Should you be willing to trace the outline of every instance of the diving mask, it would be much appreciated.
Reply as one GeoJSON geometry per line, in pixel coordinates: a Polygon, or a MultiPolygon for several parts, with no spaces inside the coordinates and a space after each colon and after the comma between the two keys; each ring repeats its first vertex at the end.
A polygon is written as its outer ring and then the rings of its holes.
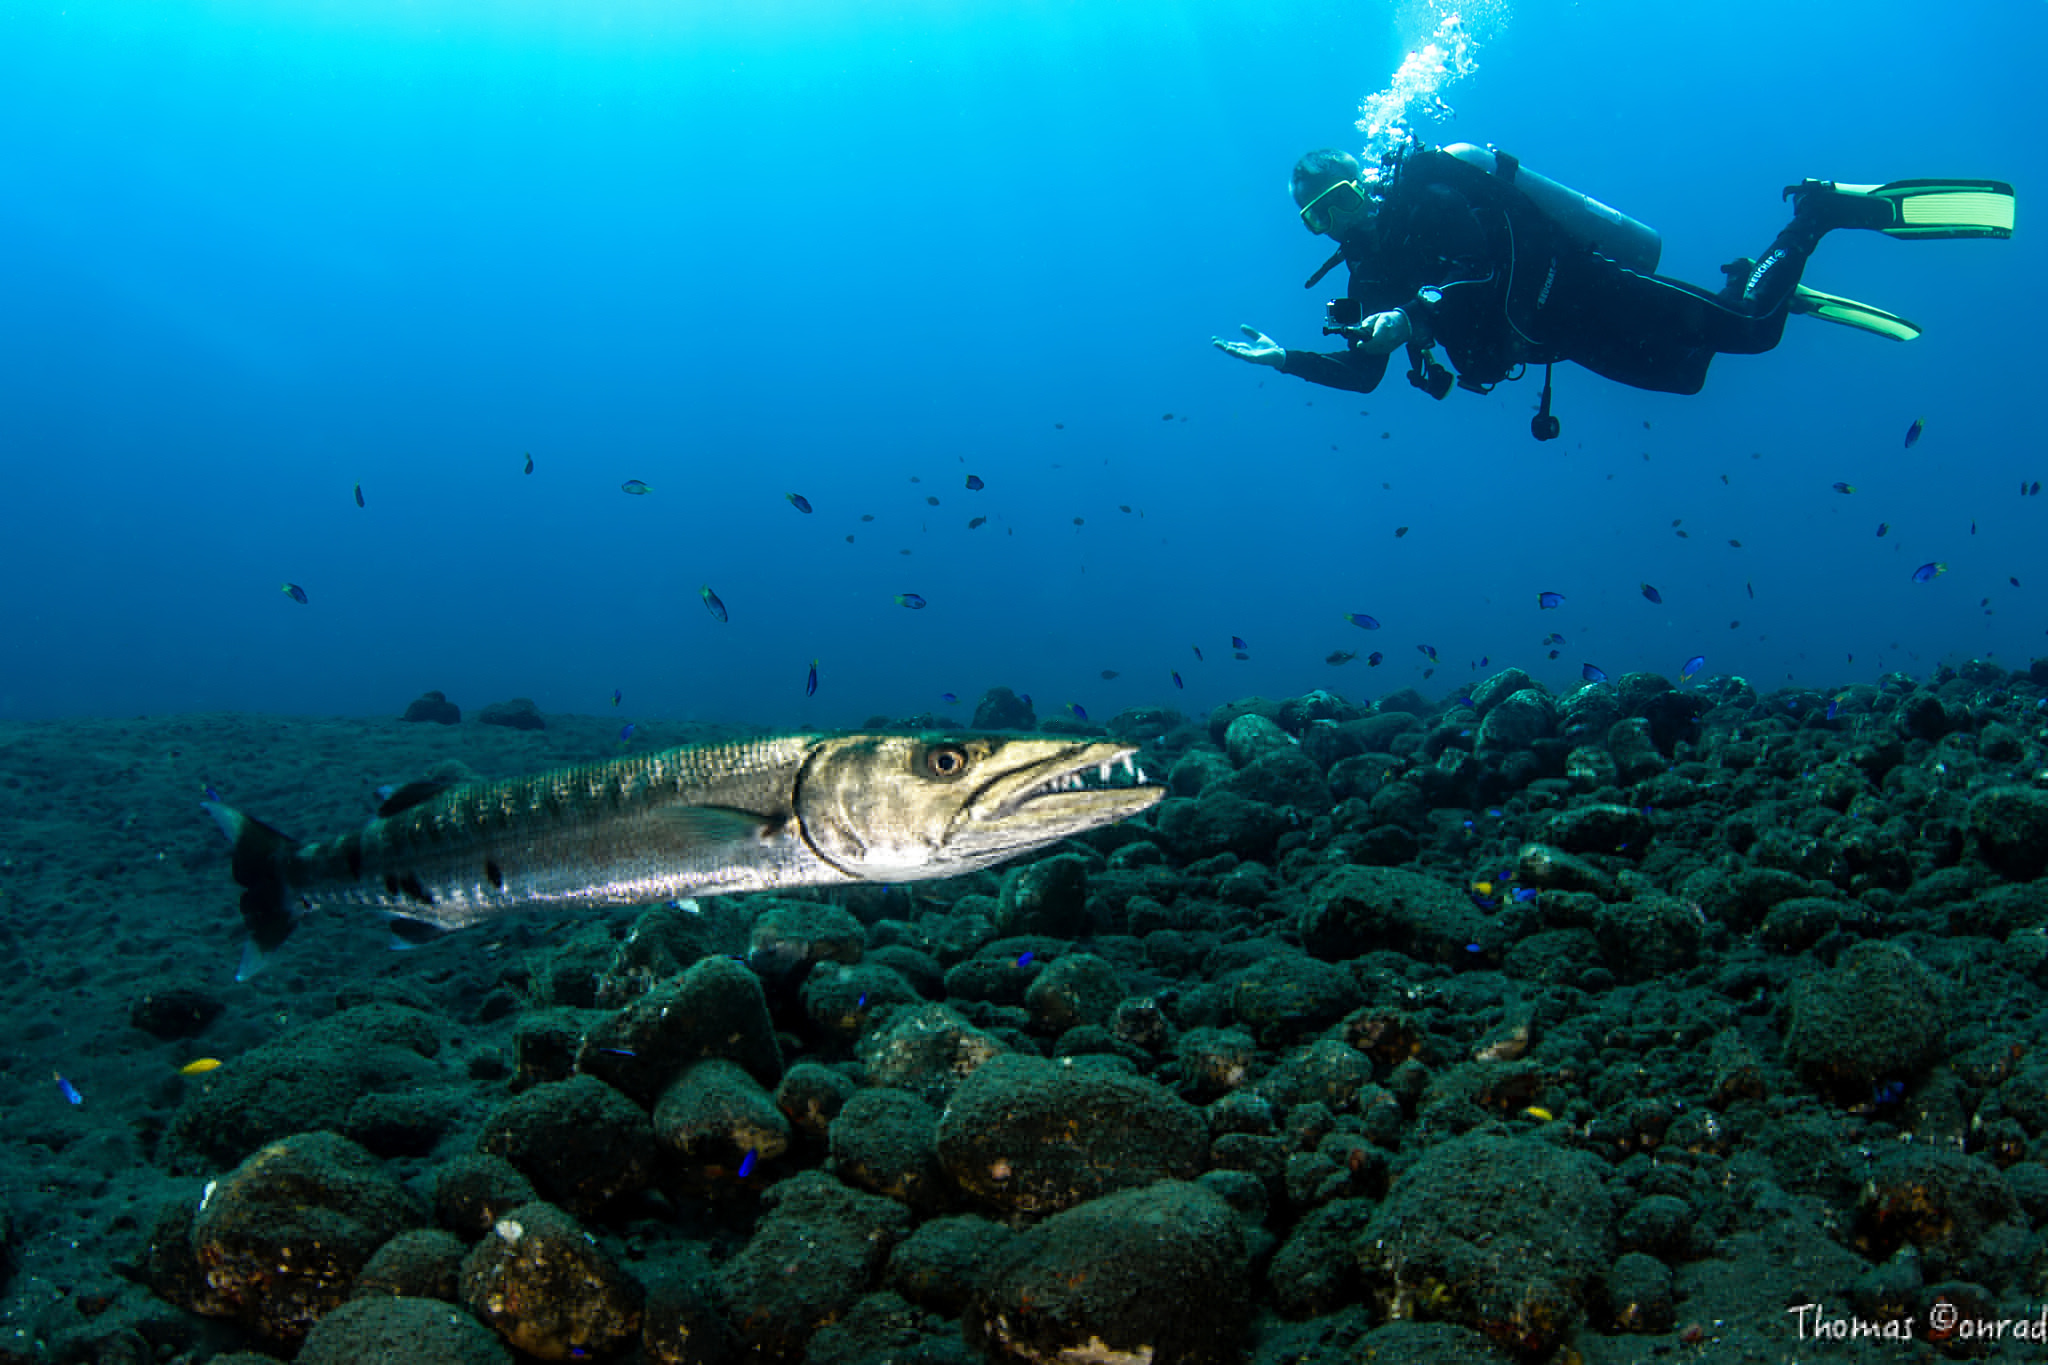
{"type": "Polygon", "coordinates": [[[1325,235],[1329,233],[1333,214],[1337,212],[1356,212],[1367,204],[1367,196],[1357,180],[1345,180],[1332,185],[1302,207],[1298,216],[1313,235],[1325,235]]]}

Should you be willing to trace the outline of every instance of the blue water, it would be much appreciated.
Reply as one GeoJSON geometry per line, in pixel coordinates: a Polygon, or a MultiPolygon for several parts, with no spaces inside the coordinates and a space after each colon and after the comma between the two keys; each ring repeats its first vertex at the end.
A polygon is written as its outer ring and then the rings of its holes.
{"type": "Polygon", "coordinates": [[[1457,116],[1427,136],[1489,143],[1660,228],[1665,272],[1718,287],[1720,262],[1762,250],[1786,217],[1778,189],[1802,177],[2001,176],[2024,200],[2014,240],[1910,242],[1836,232],[1806,282],[1905,313],[1928,332],[1906,346],[1799,318],[1773,354],[1719,359],[1700,397],[1651,396],[1561,368],[1558,443],[1528,438],[1536,382],[1434,403],[1398,376],[1363,400],[1229,360],[1207,343],[1244,321],[1313,347],[1324,294],[1300,288],[1329,245],[1301,230],[1283,188],[1293,158],[1314,145],[1360,146],[1352,119],[1444,11],[1361,2],[567,4],[24,1],[0,19],[0,717],[241,709],[392,714],[429,686],[468,706],[524,694],[547,710],[667,716],[842,727],[1003,684],[1101,716],[1139,702],[1201,708],[1244,693],[1462,691],[1482,656],[1568,687],[1588,660],[1614,675],[1708,656],[1708,672],[1825,685],[1986,655],[2017,665],[2048,648],[2048,501],[2015,490],[2048,472],[2035,387],[2047,274],[2030,198],[2048,185],[2036,58],[2048,45],[2048,6],[2029,0],[1939,9],[1891,0],[1759,10],[1626,0],[1467,7],[1476,70],[1440,91],[1457,116]],[[1386,653],[1382,667],[1325,665],[1335,648],[1386,653]],[[722,625],[699,602],[708,583],[731,610],[722,625]]]}

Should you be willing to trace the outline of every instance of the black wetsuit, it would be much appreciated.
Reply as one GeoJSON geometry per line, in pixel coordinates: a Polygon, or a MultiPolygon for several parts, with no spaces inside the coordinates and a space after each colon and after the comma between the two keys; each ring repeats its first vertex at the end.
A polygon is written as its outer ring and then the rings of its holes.
{"type": "MultiPolygon", "coordinates": [[[[1442,344],[1464,387],[1484,390],[1514,374],[1517,366],[1569,360],[1632,387],[1683,394],[1699,392],[1713,354],[1768,352],[1781,338],[1789,299],[1821,231],[1795,218],[1754,271],[1737,271],[1720,294],[1666,277],[1639,274],[1568,238],[1518,190],[1497,177],[1433,148],[1409,153],[1375,218],[1341,244],[1350,273],[1349,295],[1369,314],[1396,309],[1407,312],[1419,343],[1442,344]]],[[[1390,357],[1364,355],[1355,348],[1334,354],[1288,350],[1282,371],[1326,386],[1364,392],[1378,386],[1390,357]]]]}

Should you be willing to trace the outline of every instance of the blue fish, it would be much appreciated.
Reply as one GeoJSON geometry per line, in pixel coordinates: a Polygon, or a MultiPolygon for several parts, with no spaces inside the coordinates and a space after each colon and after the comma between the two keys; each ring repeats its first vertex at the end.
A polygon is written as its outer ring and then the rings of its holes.
{"type": "Polygon", "coordinates": [[[1702,669],[1706,661],[1704,656],[1694,656],[1685,661],[1681,668],[1681,681],[1688,680],[1702,669]]]}
{"type": "Polygon", "coordinates": [[[1600,683],[1608,681],[1608,676],[1602,669],[1591,663],[1585,663],[1582,667],[1582,678],[1589,683],[1600,683]]]}
{"type": "Polygon", "coordinates": [[[1033,961],[1035,955],[1032,950],[1025,950],[1019,954],[1014,965],[1020,969],[1027,966],[1033,961]]]}
{"type": "Polygon", "coordinates": [[[1171,671],[1170,675],[1173,683],[1176,689],[1184,689],[1184,684],[1180,674],[1176,671],[1171,671]]]}
{"type": "Polygon", "coordinates": [[[1198,662],[1204,661],[1202,651],[1198,645],[1190,645],[1198,662]]]}
{"type": "Polygon", "coordinates": [[[965,480],[965,487],[971,491],[979,491],[985,488],[985,483],[978,475],[968,474],[965,480]]]}
{"type": "Polygon", "coordinates": [[[622,703],[622,690],[615,688],[612,700],[612,705],[616,708],[622,703]]]}
{"type": "Polygon", "coordinates": [[[1361,613],[1346,613],[1345,619],[1353,625],[1366,630],[1377,630],[1381,628],[1381,623],[1375,618],[1369,615],[1361,613]]]}
{"type": "Polygon", "coordinates": [[[1890,529],[1889,524],[1885,522],[1880,522],[1876,531],[1876,537],[1881,538],[1887,535],[1890,529]]]}
{"type": "Polygon", "coordinates": [[[1437,652],[1433,646],[1428,644],[1418,644],[1415,648],[1433,663],[1437,662],[1438,657],[1437,652]]]}
{"type": "Polygon", "coordinates": [[[1565,637],[1560,632],[1552,632],[1541,642],[1541,646],[1546,647],[1566,643],[1565,637]]]}
{"type": "Polygon", "coordinates": [[[620,729],[619,738],[621,742],[630,742],[636,732],[637,726],[635,723],[628,723],[620,729]]]}
{"type": "Polygon", "coordinates": [[[1920,583],[1926,583],[1946,572],[1947,566],[1942,562],[1929,562],[1916,569],[1911,576],[1913,582],[1920,583]]]}
{"type": "Polygon", "coordinates": [[[940,698],[943,704],[950,706],[958,704],[958,699],[957,695],[950,692],[944,692],[940,694],[940,698]]]}
{"type": "Polygon", "coordinates": [[[1839,715],[1842,698],[1837,697],[1830,700],[1825,713],[1825,719],[1831,721],[1839,715]]]}
{"type": "Polygon", "coordinates": [[[221,801],[221,797],[215,788],[210,784],[205,784],[203,788],[205,799],[218,805],[221,801]]]}
{"type": "Polygon", "coordinates": [[[707,609],[716,621],[723,623],[729,620],[726,606],[714,591],[706,585],[700,588],[700,594],[707,609]]]}
{"type": "Polygon", "coordinates": [[[786,493],[785,498],[799,513],[810,514],[813,510],[812,506],[803,495],[796,493],[786,493]]]}
{"type": "Polygon", "coordinates": [[[737,1178],[746,1180],[751,1174],[756,1162],[757,1154],[755,1150],[749,1148],[744,1155],[737,1170],[737,1178]]]}
{"type": "Polygon", "coordinates": [[[1382,652],[1378,651],[1373,651],[1367,657],[1368,667],[1374,667],[1379,666],[1384,660],[1384,656],[1382,652]]]}
{"type": "Polygon", "coordinates": [[[1563,594],[1553,591],[1541,591],[1538,595],[1539,609],[1555,609],[1561,606],[1565,598],[1563,594]]]}
{"type": "Polygon", "coordinates": [[[309,600],[306,591],[295,583],[288,582],[282,585],[282,591],[295,602],[302,605],[307,604],[309,600]]]}
{"type": "Polygon", "coordinates": [[[1513,900],[1519,903],[1527,903],[1535,901],[1540,894],[1536,888],[1521,887],[1511,888],[1511,894],[1513,900]]]}
{"type": "Polygon", "coordinates": [[[534,471],[534,461],[529,451],[526,455],[523,473],[530,476],[534,471]]]}
{"type": "Polygon", "coordinates": [[[60,1074],[53,1072],[53,1077],[61,1094],[68,1103],[75,1106],[84,1104],[84,1097],[70,1081],[60,1074]]]}
{"type": "Polygon", "coordinates": [[[897,604],[907,609],[916,610],[924,609],[927,605],[926,599],[915,593],[896,594],[894,599],[897,604]]]}
{"type": "Polygon", "coordinates": [[[1663,599],[1658,589],[1645,582],[1640,584],[1641,595],[1652,604],[1663,605],[1663,599]]]}
{"type": "Polygon", "coordinates": [[[651,493],[652,487],[640,479],[629,479],[621,485],[621,490],[630,495],[641,496],[651,493]]]}
{"type": "Polygon", "coordinates": [[[1249,646],[1242,637],[1236,636],[1231,636],[1231,644],[1233,649],[1241,651],[1248,650],[1249,646]]]}
{"type": "Polygon", "coordinates": [[[365,499],[359,482],[354,485],[354,500],[356,505],[360,508],[365,507],[365,499]]]}
{"type": "Polygon", "coordinates": [[[815,696],[818,684],[818,661],[814,658],[810,663],[807,679],[805,693],[807,697],[815,696]]]}
{"type": "Polygon", "coordinates": [[[1914,419],[1904,437],[1904,448],[1910,449],[1916,444],[1924,432],[1926,420],[1922,417],[1914,419]]]}
{"type": "Polygon", "coordinates": [[[1077,720],[1084,721],[1088,719],[1087,712],[1081,704],[1071,702],[1066,704],[1066,708],[1077,720]]]}
{"type": "Polygon", "coordinates": [[[1848,495],[1857,492],[1856,487],[1843,481],[1836,481],[1830,486],[1834,491],[1840,494],[1848,495]]]}

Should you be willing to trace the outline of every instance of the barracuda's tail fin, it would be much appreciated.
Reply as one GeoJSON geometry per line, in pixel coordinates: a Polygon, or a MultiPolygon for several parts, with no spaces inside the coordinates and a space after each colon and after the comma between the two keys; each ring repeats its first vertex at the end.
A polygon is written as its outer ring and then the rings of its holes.
{"type": "Polygon", "coordinates": [[[235,979],[245,981],[261,970],[269,953],[286,941],[298,919],[284,871],[300,842],[222,803],[206,800],[201,806],[211,815],[231,844],[232,872],[243,893],[239,902],[248,937],[235,979]]]}

